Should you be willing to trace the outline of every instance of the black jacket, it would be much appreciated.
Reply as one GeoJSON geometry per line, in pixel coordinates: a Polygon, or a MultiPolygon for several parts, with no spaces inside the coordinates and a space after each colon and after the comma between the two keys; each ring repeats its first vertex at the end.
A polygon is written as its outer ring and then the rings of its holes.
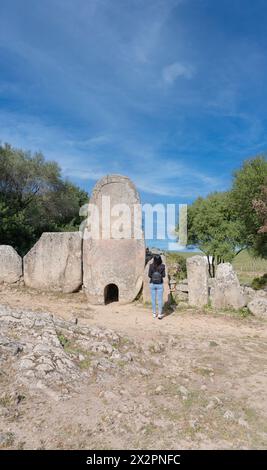
{"type": "Polygon", "coordinates": [[[163,279],[165,276],[165,265],[162,263],[161,265],[157,266],[154,265],[154,263],[152,263],[149,265],[149,269],[148,276],[150,279],[150,283],[152,283],[152,274],[156,271],[158,271],[161,275],[162,279],[161,283],[163,283],[163,279]]]}

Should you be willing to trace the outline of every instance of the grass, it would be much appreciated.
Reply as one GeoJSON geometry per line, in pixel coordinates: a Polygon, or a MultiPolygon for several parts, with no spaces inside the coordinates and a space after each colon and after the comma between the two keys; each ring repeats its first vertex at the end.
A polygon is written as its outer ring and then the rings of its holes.
{"type": "MultiPolygon", "coordinates": [[[[255,257],[247,250],[243,250],[233,259],[232,263],[235,270],[241,283],[251,285],[254,278],[264,275],[267,271],[267,260],[259,257],[255,257]]],[[[175,260],[178,256],[182,257],[186,259],[193,256],[203,254],[200,252],[175,252],[169,253],[167,255],[168,262],[175,262],[175,260]]]]}
{"type": "Polygon", "coordinates": [[[79,361],[79,362],[78,366],[79,364],[80,369],[84,370],[88,369],[91,365],[92,358],[91,358],[89,353],[85,353],[87,354],[87,357],[83,360],[79,361]]]}
{"type": "Polygon", "coordinates": [[[5,393],[0,399],[0,405],[6,408],[7,408],[12,405],[12,400],[9,394],[7,393],[5,393]]]}
{"type": "Polygon", "coordinates": [[[82,370],[87,369],[90,367],[92,359],[95,355],[94,352],[90,351],[85,351],[85,350],[81,348],[76,346],[74,341],[69,340],[65,335],[57,331],[57,335],[60,343],[66,353],[73,355],[77,358],[78,358],[80,354],[85,358],[81,360],[78,360],[78,365],[82,370]]]}
{"type": "Polygon", "coordinates": [[[244,308],[236,309],[238,310],[232,309],[224,309],[223,312],[224,313],[227,315],[244,318],[251,316],[251,314],[249,310],[245,307],[244,308]]]}
{"type": "Polygon", "coordinates": [[[169,260],[175,261],[177,257],[182,257],[186,259],[193,256],[199,255],[203,255],[203,253],[201,252],[167,252],[168,261],[169,260]]]}
{"type": "Polygon", "coordinates": [[[258,257],[254,257],[246,250],[244,250],[235,257],[233,261],[233,265],[236,270],[237,271],[246,273],[249,272],[263,274],[267,271],[267,260],[258,257]]]}
{"type": "Polygon", "coordinates": [[[258,257],[254,257],[246,250],[244,250],[235,257],[233,261],[233,265],[236,272],[238,276],[240,283],[250,285],[255,277],[263,276],[262,275],[267,272],[267,260],[258,257]]]}
{"type": "Polygon", "coordinates": [[[207,314],[216,315],[224,315],[229,317],[230,316],[240,318],[245,318],[251,316],[251,314],[247,308],[246,307],[237,309],[231,308],[232,307],[217,309],[212,307],[211,304],[209,304],[203,307],[203,313],[207,314]]]}
{"type": "Polygon", "coordinates": [[[6,435],[4,442],[1,445],[0,443],[0,448],[5,448],[9,447],[13,445],[15,436],[14,435],[12,432],[7,432],[6,435]]]}
{"type": "Polygon", "coordinates": [[[70,341],[67,337],[60,333],[58,333],[58,338],[60,343],[63,348],[64,349],[65,349],[69,346],[70,342],[70,341]]]}
{"type": "Polygon", "coordinates": [[[193,371],[196,373],[202,376],[206,377],[210,377],[211,373],[214,371],[212,370],[208,367],[202,366],[197,366],[199,367],[195,367],[194,366],[193,371]]]}

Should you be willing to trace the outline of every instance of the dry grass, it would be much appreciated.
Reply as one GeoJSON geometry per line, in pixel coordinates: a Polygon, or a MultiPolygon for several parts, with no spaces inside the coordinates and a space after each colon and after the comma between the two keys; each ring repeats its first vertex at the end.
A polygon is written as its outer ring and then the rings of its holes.
{"type": "MultiPolygon", "coordinates": [[[[257,257],[255,257],[246,250],[244,250],[235,257],[233,261],[233,265],[236,271],[238,276],[241,283],[250,285],[254,278],[262,275],[267,272],[267,260],[257,257]]],[[[201,252],[181,252],[177,253],[169,253],[168,258],[170,262],[175,262],[175,257],[180,256],[186,258],[200,254],[201,252]]]]}

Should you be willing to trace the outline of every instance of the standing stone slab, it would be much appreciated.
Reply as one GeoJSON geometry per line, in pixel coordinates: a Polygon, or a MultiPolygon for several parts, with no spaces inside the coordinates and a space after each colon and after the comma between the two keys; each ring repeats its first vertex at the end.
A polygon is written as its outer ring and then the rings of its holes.
{"type": "MultiPolygon", "coordinates": [[[[151,303],[150,282],[150,278],[148,277],[149,267],[153,262],[153,258],[152,260],[148,262],[146,266],[144,271],[143,282],[143,300],[144,304],[151,303]]],[[[162,255],[161,254],[162,260],[162,261],[165,265],[165,271],[166,275],[164,279],[163,280],[163,289],[164,287],[163,296],[163,302],[165,303],[169,303],[170,301],[170,291],[168,275],[168,268],[166,264],[166,260],[164,256],[162,255]]]]}
{"type": "Polygon", "coordinates": [[[57,291],[67,293],[76,292],[82,284],[82,240],[79,232],[65,232],[61,233],[57,232],[55,233],[43,233],[41,237],[31,250],[27,254],[24,258],[24,281],[26,286],[47,291],[57,291]]]}
{"type": "Polygon", "coordinates": [[[90,204],[97,208],[99,216],[99,223],[93,215],[89,224],[89,218],[83,245],[83,282],[85,292],[90,303],[95,304],[103,304],[109,301],[109,291],[113,296],[115,288],[118,297],[110,300],[117,300],[122,303],[130,303],[136,298],[142,287],[143,275],[145,260],[145,244],[140,220],[140,238],[135,237],[132,226],[128,237],[122,235],[121,238],[112,237],[112,232],[103,234],[103,230],[106,220],[102,216],[102,205],[104,200],[108,197],[110,205],[109,215],[110,219],[110,225],[113,226],[119,218],[118,214],[114,216],[114,211],[118,203],[128,207],[131,222],[125,225],[133,225],[134,216],[136,209],[141,210],[140,199],[137,190],[129,178],[119,175],[107,175],[97,183],[92,193],[90,200],[90,204]],[[88,232],[88,227],[96,224],[99,226],[99,237],[94,236],[88,232]]]}
{"type": "Polygon", "coordinates": [[[13,247],[6,245],[0,245],[0,283],[6,283],[11,284],[17,282],[22,276],[22,260],[13,247]]]}
{"type": "Polygon", "coordinates": [[[198,255],[186,259],[187,269],[188,289],[188,293],[189,305],[194,306],[202,307],[208,304],[208,281],[209,277],[208,268],[208,262],[206,257],[198,255]]]}
{"type": "Polygon", "coordinates": [[[253,300],[251,300],[248,304],[248,308],[251,313],[256,316],[262,318],[267,318],[267,298],[259,295],[258,296],[256,295],[253,300]]]}
{"type": "Polygon", "coordinates": [[[211,301],[212,307],[217,308],[231,308],[238,309],[243,308],[246,304],[246,299],[243,293],[238,279],[233,267],[230,263],[220,263],[217,268],[214,285],[211,289],[211,301]]]}

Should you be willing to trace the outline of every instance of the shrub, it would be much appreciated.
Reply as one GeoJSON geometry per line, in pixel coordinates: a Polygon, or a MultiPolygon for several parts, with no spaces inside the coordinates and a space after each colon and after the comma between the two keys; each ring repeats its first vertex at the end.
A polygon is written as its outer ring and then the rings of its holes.
{"type": "Polygon", "coordinates": [[[253,289],[257,290],[261,289],[265,289],[263,288],[267,287],[267,274],[266,272],[263,276],[254,278],[251,285],[253,289]]]}
{"type": "Polygon", "coordinates": [[[179,280],[186,278],[186,257],[182,256],[177,253],[168,253],[167,256],[168,269],[170,277],[174,279],[179,280]]]}

